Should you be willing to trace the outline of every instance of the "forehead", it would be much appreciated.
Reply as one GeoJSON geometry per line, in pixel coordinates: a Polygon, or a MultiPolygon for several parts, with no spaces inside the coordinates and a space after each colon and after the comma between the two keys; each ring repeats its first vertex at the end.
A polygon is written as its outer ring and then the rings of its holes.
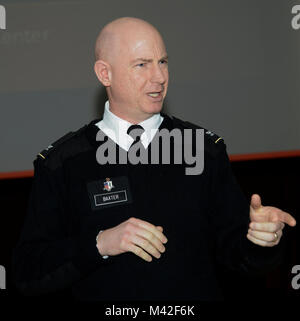
{"type": "Polygon", "coordinates": [[[142,32],[138,33],[129,35],[125,38],[123,42],[124,50],[124,54],[131,58],[135,58],[138,56],[144,57],[145,56],[151,57],[162,56],[166,55],[166,49],[162,37],[156,32],[142,32]]]}

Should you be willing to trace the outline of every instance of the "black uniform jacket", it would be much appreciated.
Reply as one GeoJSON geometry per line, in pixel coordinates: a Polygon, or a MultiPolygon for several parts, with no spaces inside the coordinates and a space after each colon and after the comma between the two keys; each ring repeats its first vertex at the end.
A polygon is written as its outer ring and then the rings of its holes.
{"type": "MultiPolygon", "coordinates": [[[[35,174],[26,222],[13,255],[13,266],[15,282],[20,291],[27,295],[41,294],[69,287],[75,297],[84,300],[213,300],[223,298],[216,277],[216,263],[239,273],[259,273],[277,264],[281,255],[281,244],[272,248],[259,247],[246,239],[249,221],[249,201],[245,199],[232,173],[224,142],[216,135],[205,130],[205,142],[204,169],[201,175],[185,175],[186,165],[125,165],[99,164],[96,159],[96,151],[101,143],[95,139],[99,129],[95,125],[99,118],[75,132],[67,135],[39,154],[34,162],[35,174]],[[104,259],[98,252],[95,239],[99,231],[113,227],[132,217],[138,218],[164,228],[164,233],[168,239],[166,250],[159,259],[153,258],[152,262],[147,262],[130,252],[104,259]],[[114,196],[108,199],[104,194],[115,192],[114,196]]],[[[195,129],[199,127],[165,114],[160,129],[195,129]]]]}

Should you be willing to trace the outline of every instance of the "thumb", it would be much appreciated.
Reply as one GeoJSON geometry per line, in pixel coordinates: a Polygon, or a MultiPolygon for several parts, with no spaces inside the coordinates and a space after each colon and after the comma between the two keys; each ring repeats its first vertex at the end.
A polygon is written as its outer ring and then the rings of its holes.
{"type": "Polygon", "coordinates": [[[259,209],[262,205],[261,203],[261,199],[259,195],[257,194],[253,194],[251,198],[251,207],[255,210],[259,209]]]}

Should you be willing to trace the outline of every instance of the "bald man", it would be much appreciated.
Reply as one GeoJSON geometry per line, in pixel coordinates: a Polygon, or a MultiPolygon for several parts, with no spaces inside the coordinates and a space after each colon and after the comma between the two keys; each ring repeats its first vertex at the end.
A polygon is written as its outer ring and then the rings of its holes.
{"type": "Polygon", "coordinates": [[[35,174],[26,223],[19,242],[14,252],[13,262],[16,285],[25,294],[39,294],[70,287],[74,297],[83,300],[215,300],[223,297],[215,273],[215,263],[224,265],[229,269],[243,273],[261,273],[280,263],[283,247],[281,240],[285,224],[293,226],[297,223],[292,216],[277,208],[262,205],[260,195],[253,195],[249,205],[233,176],[223,140],[212,132],[205,131],[204,150],[205,166],[201,175],[185,175],[184,165],[172,162],[168,165],[163,164],[99,163],[97,153],[104,142],[97,139],[99,133],[116,148],[117,154],[131,153],[134,146],[151,154],[155,139],[162,129],[169,131],[176,129],[183,133],[187,129],[195,133],[201,127],[161,113],[168,86],[168,56],[161,34],[148,22],[135,18],[126,17],[115,20],[104,27],[98,36],[95,47],[95,73],[107,91],[108,99],[102,119],[95,120],[74,133],[68,134],[39,154],[35,162],[35,174]],[[133,129],[141,132],[135,136],[131,135],[133,129]]]}
{"type": "Polygon", "coordinates": [[[97,60],[95,64],[95,71],[98,78],[102,84],[106,87],[109,100],[110,111],[115,115],[133,124],[139,123],[151,117],[161,111],[164,99],[166,95],[168,86],[168,59],[166,49],[161,36],[157,30],[148,23],[142,20],[130,18],[123,18],[115,21],[107,25],[100,34],[96,42],[95,55],[97,60]]]}

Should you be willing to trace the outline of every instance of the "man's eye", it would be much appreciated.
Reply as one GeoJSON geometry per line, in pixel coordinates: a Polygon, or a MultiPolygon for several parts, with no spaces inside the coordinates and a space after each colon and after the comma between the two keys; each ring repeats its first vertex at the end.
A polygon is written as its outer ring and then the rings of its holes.
{"type": "Polygon", "coordinates": [[[145,65],[145,63],[140,63],[136,66],[140,67],[144,67],[145,65]]]}
{"type": "Polygon", "coordinates": [[[161,60],[160,63],[165,64],[169,63],[168,62],[167,60],[161,60]]]}

